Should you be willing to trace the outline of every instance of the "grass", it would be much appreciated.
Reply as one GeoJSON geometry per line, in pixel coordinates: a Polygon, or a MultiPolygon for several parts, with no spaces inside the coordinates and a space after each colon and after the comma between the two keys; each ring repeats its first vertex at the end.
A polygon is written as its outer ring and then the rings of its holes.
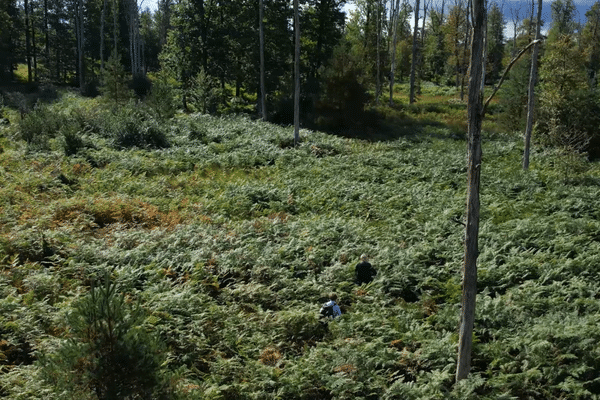
{"type": "Polygon", "coordinates": [[[87,343],[68,316],[87,300],[93,284],[108,274],[126,304],[138,304],[143,312],[136,326],[161,346],[148,347],[161,362],[150,364],[159,378],[153,393],[171,398],[236,399],[397,399],[592,398],[599,390],[600,355],[596,349],[599,302],[597,284],[600,257],[597,184],[600,180],[599,165],[579,160],[579,168],[565,174],[563,155],[535,146],[530,171],[521,171],[521,139],[493,130],[484,132],[479,280],[471,378],[456,385],[454,379],[460,300],[466,152],[463,129],[464,105],[450,101],[456,93],[426,86],[417,105],[407,106],[400,90],[378,141],[344,138],[303,130],[299,147],[288,146],[294,130],[239,117],[179,116],[165,123],[139,111],[170,145],[165,147],[120,146],[112,129],[121,121],[92,101],[70,96],[50,107],[62,110],[57,118],[80,121],[72,132],[84,140],[70,153],[56,131],[43,147],[22,141],[19,123],[1,129],[0,186],[0,395],[10,398],[95,398],[92,380],[78,384],[68,381],[69,372],[47,376],[47,361],[70,356],[67,338],[83,352],[87,343]],[[353,285],[353,269],[361,253],[369,254],[379,276],[363,288],[353,285]],[[318,322],[318,311],[330,291],[336,291],[343,315],[326,327],[318,322]]]}

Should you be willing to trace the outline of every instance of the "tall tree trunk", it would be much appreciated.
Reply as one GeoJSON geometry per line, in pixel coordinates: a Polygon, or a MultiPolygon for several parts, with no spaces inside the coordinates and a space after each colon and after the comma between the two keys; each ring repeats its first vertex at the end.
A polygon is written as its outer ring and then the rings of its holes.
{"type": "MultiPolygon", "coordinates": [[[[466,63],[467,57],[467,52],[468,46],[471,41],[471,31],[470,29],[471,25],[469,15],[470,17],[470,12],[472,4],[472,0],[467,0],[466,17],[466,28],[465,39],[463,49],[463,61],[462,63],[463,67],[466,63]]],[[[461,101],[464,100],[464,90],[465,82],[467,71],[462,71],[461,85],[460,96],[461,101]]]]}
{"type": "Polygon", "coordinates": [[[418,26],[420,4],[420,0],[416,0],[415,11],[415,22],[413,34],[412,51],[411,69],[410,76],[410,88],[409,103],[412,104],[415,102],[415,76],[417,60],[418,26]]]}
{"type": "Polygon", "coordinates": [[[300,28],[299,17],[298,0],[294,0],[293,7],[294,5],[294,20],[295,42],[295,59],[294,72],[295,78],[294,107],[294,143],[296,146],[299,142],[300,108],[300,37],[300,28]]]}
{"type": "Polygon", "coordinates": [[[259,25],[260,67],[260,92],[261,96],[260,101],[260,106],[263,122],[268,120],[266,104],[265,71],[265,65],[264,42],[264,5],[263,0],[259,0],[259,25]]]}
{"type": "Polygon", "coordinates": [[[468,172],[466,218],[465,246],[464,261],[462,275],[462,300],[456,376],[456,381],[464,379],[468,376],[471,364],[472,336],[474,322],[477,279],[478,238],[480,201],[479,192],[482,152],[481,145],[481,130],[483,115],[483,100],[481,91],[483,43],[484,24],[486,12],[483,0],[473,0],[473,32],[471,45],[468,110],[468,172]]]}
{"type": "Polygon", "coordinates": [[[104,37],[105,19],[107,4],[107,0],[103,0],[103,6],[101,14],[100,40],[100,55],[101,65],[100,67],[101,73],[104,69],[104,37]]]}
{"type": "Polygon", "coordinates": [[[380,98],[381,92],[381,87],[380,54],[381,29],[381,12],[382,14],[381,5],[381,0],[377,0],[377,32],[376,47],[377,45],[376,54],[376,95],[375,93],[376,99],[376,104],[379,105],[380,98]]]}
{"type": "Polygon", "coordinates": [[[535,107],[535,86],[537,79],[537,63],[539,44],[537,41],[540,39],[541,13],[542,7],[542,0],[538,0],[538,6],[536,22],[536,34],[535,38],[536,42],[533,48],[531,63],[531,68],[528,92],[528,105],[526,129],[525,133],[524,142],[523,170],[527,170],[529,166],[530,147],[533,122],[535,107]]]}
{"type": "Polygon", "coordinates": [[[114,50],[116,57],[118,53],[118,37],[117,33],[118,27],[118,21],[117,17],[118,13],[118,0],[113,0],[113,52],[114,50]]]}
{"type": "MultiPolygon", "coordinates": [[[[462,10],[462,4],[463,4],[462,0],[458,0],[457,4],[458,10],[458,15],[455,19],[456,22],[455,29],[456,34],[454,36],[454,45],[455,67],[456,78],[455,87],[458,89],[460,86],[460,70],[459,37],[460,21],[460,17],[462,10]]],[[[462,95],[461,98],[462,100],[462,95]]]]}
{"type": "Polygon", "coordinates": [[[32,80],[32,73],[31,54],[30,27],[29,8],[29,4],[28,0],[24,0],[25,22],[26,49],[26,54],[28,73],[28,82],[30,83],[32,80]]]}
{"type": "Polygon", "coordinates": [[[35,30],[35,22],[34,17],[33,6],[31,6],[31,19],[30,23],[31,27],[32,51],[33,67],[33,77],[34,81],[38,82],[37,56],[37,50],[35,30]]]}
{"type": "Polygon", "coordinates": [[[76,29],[77,43],[78,65],[79,83],[80,91],[84,89],[85,82],[84,69],[84,43],[85,39],[84,34],[83,11],[83,0],[78,0],[76,4],[77,9],[76,12],[76,29]]]}
{"type": "Polygon", "coordinates": [[[45,65],[48,70],[50,70],[50,49],[49,51],[50,46],[49,42],[48,15],[48,0],[44,0],[44,33],[45,37],[44,42],[45,40],[45,65]]]}
{"type": "Polygon", "coordinates": [[[395,77],[396,60],[397,40],[397,28],[399,17],[399,6],[400,0],[396,0],[392,21],[393,31],[393,44],[391,54],[390,82],[389,93],[389,105],[392,106],[393,104],[393,92],[395,77]]]}
{"type": "Polygon", "coordinates": [[[481,92],[484,93],[485,85],[486,68],[487,60],[487,51],[488,37],[487,20],[488,0],[484,0],[484,6],[486,11],[483,24],[485,28],[483,35],[484,35],[483,40],[482,69],[481,92]]]}

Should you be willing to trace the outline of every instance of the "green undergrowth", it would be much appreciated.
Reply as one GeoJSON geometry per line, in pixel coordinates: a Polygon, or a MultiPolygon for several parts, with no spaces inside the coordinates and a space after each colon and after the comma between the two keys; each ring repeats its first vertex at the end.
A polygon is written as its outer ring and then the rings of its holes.
{"type": "Polygon", "coordinates": [[[40,132],[41,118],[58,118],[53,105],[20,127],[16,123],[2,130],[0,167],[0,398],[106,398],[113,392],[148,398],[215,399],[506,399],[593,398],[600,391],[599,312],[600,167],[577,159],[576,168],[568,168],[566,156],[550,150],[533,150],[531,171],[522,172],[520,139],[495,133],[485,135],[482,177],[479,275],[472,372],[468,380],[454,383],[460,306],[466,184],[466,143],[446,127],[373,143],[302,130],[300,145],[293,147],[293,130],[243,118],[179,115],[168,121],[157,120],[147,109],[128,116],[74,99],[66,99],[62,112],[73,125],[40,132]],[[353,282],[354,267],[361,253],[369,254],[378,274],[374,282],[359,288],[353,282]],[[318,321],[318,310],[331,291],[336,292],[344,315],[326,326],[318,321]],[[114,376],[126,361],[135,372],[114,376]]]}

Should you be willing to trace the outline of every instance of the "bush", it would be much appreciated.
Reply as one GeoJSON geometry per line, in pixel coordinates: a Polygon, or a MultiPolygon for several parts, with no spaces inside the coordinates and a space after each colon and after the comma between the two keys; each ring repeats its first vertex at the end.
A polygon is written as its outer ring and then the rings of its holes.
{"type": "Polygon", "coordinates": [[[26,142],[32,148],[38,150],[45,150],[49,149],[49,139],[56,137],[61,127],[72,122],[51,110],[47,105],[39,104],[33,111],[26,114],[19,124],[19,137],[26,142]]]}

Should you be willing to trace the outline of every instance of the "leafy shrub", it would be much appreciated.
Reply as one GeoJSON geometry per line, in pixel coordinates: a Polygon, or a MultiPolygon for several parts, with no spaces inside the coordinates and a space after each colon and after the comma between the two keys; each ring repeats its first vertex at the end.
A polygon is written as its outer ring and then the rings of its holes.
{"type": "Polygon", "coordinates": [[[49,149],[49,139],[56,137],[61,127],[71,122],[63,116],[56,113],[48,106],[44,105],[39,105],[31,112],[26,114],[25,118],[22,119],[19,124],[19,137],[23,140],[27,142],[29,146],[34,149],[45,150],[49,149]]]}

